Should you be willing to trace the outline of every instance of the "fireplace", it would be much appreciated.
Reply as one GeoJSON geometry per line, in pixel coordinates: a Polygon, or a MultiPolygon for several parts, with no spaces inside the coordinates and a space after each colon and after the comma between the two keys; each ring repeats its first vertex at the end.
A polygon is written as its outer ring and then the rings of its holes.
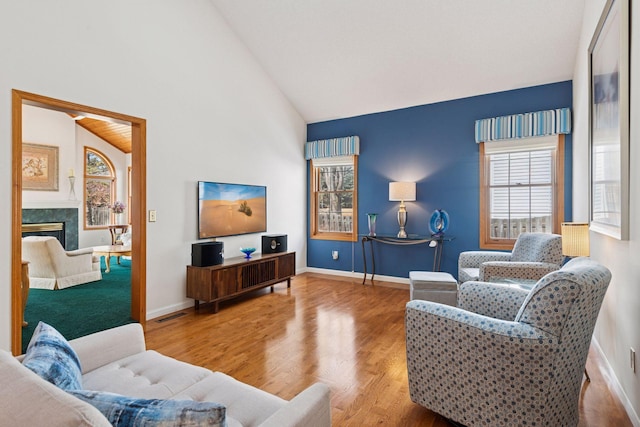
{"type": "Polygon", "coordinates": [[[65,241],[65,222],[54,222],[52,223],[36,223],[32,224],[24,223],[22,225],[22,237],[31,236],[51,236],[57,238],[61,242],[62,246],[66,248],[65,241]]]}
{"type": "Polygon", "coordinates": [[[73,250],[78,249],[79,225],[78,212],[78,208],[48,208],[44,209],[22,209],[22,226],[23,236],[30,235],[25,233],[25,228],[43,226],[48,230],[38,230],[37,233],[45,233],[43,234],[29,234],[32,235],[53,235],[59,239],[66,250],[73,250]],[[62,224],[62,230],[52,230],[53,226],[58,228],[61,226],[52,224],[62,224]]]}

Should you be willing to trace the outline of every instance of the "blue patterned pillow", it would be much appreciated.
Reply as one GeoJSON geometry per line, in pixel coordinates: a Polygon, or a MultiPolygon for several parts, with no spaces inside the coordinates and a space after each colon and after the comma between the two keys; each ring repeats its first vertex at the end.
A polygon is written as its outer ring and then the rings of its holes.
{"type": "Polygon", "coordinates": [[[58,331],[49,325],[43,322],[39,322],[35,329],[26,351],[25,357],[22,362],[24,366],[30,369],[41,377],[62,389],[67,390],[82,389],[82,372],[79,359],[77,355],[68,342],[58,331]]]}
{"type": "Polygon", "coordinates": [[[185,400],[139,399],[106,392],[82,390],[73,390],[68,392],[78,398],[96,407],[108,420],[114,427],[123,426],[129,427],[180,426],[211,426],[222,427],[226,426],[226,409],[223,405],[212,402],[200,402],[185,400]]]}

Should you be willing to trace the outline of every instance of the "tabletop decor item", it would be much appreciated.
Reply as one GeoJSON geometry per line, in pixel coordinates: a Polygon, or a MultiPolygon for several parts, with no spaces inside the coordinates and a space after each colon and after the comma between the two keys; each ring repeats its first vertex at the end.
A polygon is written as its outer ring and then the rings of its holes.
{"type": "Polygon", "coordinates": [[[251,247],[248,247],[244,248],[240,248],[240,251],[244,253],[246,259],[250,259],[253,252],[255,252],[256,248],[251,247]]]}
{"type": "Polygon", "coordinates": [[[126,207],[126,206],[123,202],[119,201],[115,201],[113,205],[111,207],[112,212],[114,213],[115,217],[116,224],[122,224],[123,222],[123,214],[126,207]]]}
{"type": "Polygon", "coordinates": [[[376,213],[367,213],[368,220],[369,236],[376,236],[376,222],[378,214],[376,213]]]}
{"type": "Polygon", "coordinates": [[[405,229],[407,218],[407,213],[405,205],[405,201],[416,201],[416,182],[389,182],[389,201],[401,201],[397,215],[398,221],[400,229],[397,235],[398,238],[407,238],[408,236],[405,229]]]}
{"type": "Polygon", "coordinates": [[[449,216],[447,212],[441,209],[436,209],[433,213],[430,219],[429,226],[432,236],[442,236],[448,228],[449,224],[449,216]]]}

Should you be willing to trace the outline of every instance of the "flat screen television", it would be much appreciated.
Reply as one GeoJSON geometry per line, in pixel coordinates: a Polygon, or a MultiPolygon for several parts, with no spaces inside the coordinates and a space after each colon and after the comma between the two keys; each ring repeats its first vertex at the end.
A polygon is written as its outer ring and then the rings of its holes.
{"type": "Polygon", "coordinates": [[[262,186],[198,181],[198,238],[202,239],[216,237],[220,237],[253,233],[266,232],[267,228],[266,219],[266,187],[262,186]]]}

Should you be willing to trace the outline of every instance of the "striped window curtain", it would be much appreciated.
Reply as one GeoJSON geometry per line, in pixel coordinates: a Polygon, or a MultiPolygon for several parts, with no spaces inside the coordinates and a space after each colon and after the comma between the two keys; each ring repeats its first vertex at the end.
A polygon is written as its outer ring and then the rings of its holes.
{"type": "Polygon", "coordinates": [[[535,112],[497,117],[478,120],[475,123],[475,138],[477,143],[501,140],[524,138],[562,134],[569,134],[571,131],[571,113],[570,108],[562,108],[535,112]]]}
{"type": "Polygon", "coordinates": [[[305,158],[306,160],[332,157],[359,155],[359,136],[349,136],[338,138],[312,141],[305,144],[305,158]]]}

